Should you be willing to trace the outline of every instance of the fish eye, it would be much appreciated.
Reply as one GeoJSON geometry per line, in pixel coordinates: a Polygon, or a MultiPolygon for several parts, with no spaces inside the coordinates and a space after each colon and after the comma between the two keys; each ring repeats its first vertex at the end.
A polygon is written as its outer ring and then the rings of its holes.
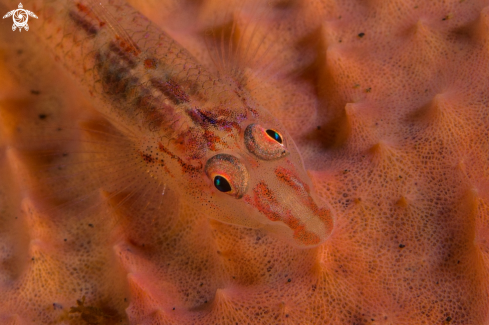
{"type": "Polygon", "coordinates": [[[281,135],[276,131],[271,129],[267,129],[266,132],[270,137],[279,143],[282,144],[283,142],[281,135]]]}
{"type": "Polygon", "coordinates": [[[222,176],[218,175],[214,177],[214,184],[217,189],[222,192],[229,192],[232,190],[231,186],[226,178],[222,176]]]}
{"type": "Polygon", "coordinates": [[[239,199],[244,195],[248,187],[249,176],[246,168],[239,158],[228,154],[217,154],[208,160],[205,167],[205,172],[212,181],[215,188],[221,192],[225,193],[239,199]]]}
{"type": "Polygon", "coordinates": [[[273,129],[266,129],[257,124],[249,124],[245,130],[244,137],[245,144],[249,152],[253,154],[257,157],[263,160],[272,160],[281,158],[289,154],[285,144],[285,140],[279,132],[273,129]]]}

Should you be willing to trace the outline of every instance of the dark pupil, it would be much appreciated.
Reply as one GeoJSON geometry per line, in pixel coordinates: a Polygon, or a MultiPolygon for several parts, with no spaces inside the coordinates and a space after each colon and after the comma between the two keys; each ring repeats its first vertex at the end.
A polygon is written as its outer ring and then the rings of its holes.
{"type": "Polygon", "coordinates": [[[214,179],[214,184],[217,189],[222,192],[227,192],[231,191],[231,187],[228,181],[224,177],[220,176],[216,176],[214,179]]]}
{"type": "Polygon", "coordinates": [[[281,144],[282,144],[282,140],[281,136],[275,131],[270,129],[268,130],[266,130],[266,132],[271,138],[275,140],[281,144]]]}

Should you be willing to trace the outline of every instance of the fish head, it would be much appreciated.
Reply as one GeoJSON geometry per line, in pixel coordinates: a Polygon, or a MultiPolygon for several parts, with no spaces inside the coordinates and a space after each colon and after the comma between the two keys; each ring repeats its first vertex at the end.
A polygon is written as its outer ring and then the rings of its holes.
{"type": "Polygon", "coordinates": [[[263,229],[298,247],[311,248],[323,243],[329,236],[333,227],[333,218],[331,210],[315,193],[310,179],[307,173],[296,145],[285,129],[275,120],[262,118],[258,121],[248,121],[244,124],[235,145],[208,156],[204,165],[203,172],[207,188],[201,201],[211,217],[223,222],[243,226],[263,229]]]}

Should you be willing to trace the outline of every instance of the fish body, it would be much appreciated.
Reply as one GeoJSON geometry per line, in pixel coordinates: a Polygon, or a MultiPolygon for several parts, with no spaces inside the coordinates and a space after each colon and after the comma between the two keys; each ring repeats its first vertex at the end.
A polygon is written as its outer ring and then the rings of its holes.
{"type": "Polygon", "coordinates": [[[33,5],[39,13],[42,26],[35,31],[83,89],[89,94],[95,108],[123,134],[130,138],[139,161],[135,163],[153,178],[178,194],[188,206],[199,207],[199,211],[209,217],[226,223],[255,228],[262,228],[300,247],[314,247],[325,241],[332,231],[333,221],[331,212],[315,195],[295,144],[281,124],[249,94],[242,80],[218,72],[212,73],[168,35],[123,1],[38,1],[33,5]]]}

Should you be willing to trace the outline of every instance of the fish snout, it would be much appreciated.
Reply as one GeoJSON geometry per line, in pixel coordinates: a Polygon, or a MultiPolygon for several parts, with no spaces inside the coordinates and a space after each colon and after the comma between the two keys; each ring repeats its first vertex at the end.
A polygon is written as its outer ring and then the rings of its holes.
{"type": "Polygon", "coordinates": [[[261,181],[253,187],[251,195],[244,198],[245,200],[256,208],[260,214],[264,215],[268,220],[267,224],[272,228],[276,225],[274,233],[284,236],[284,226],[289,240],[294,244],[301,247],[308,248],[319,245],[327,239],[332,231],[333,225],[333,219],[331,211],[317,196],[311,193],[310,186],[299,178],[295,172],[282,167],[275,168],[275,178],[273,182],[267,182],[261,181]]]}

